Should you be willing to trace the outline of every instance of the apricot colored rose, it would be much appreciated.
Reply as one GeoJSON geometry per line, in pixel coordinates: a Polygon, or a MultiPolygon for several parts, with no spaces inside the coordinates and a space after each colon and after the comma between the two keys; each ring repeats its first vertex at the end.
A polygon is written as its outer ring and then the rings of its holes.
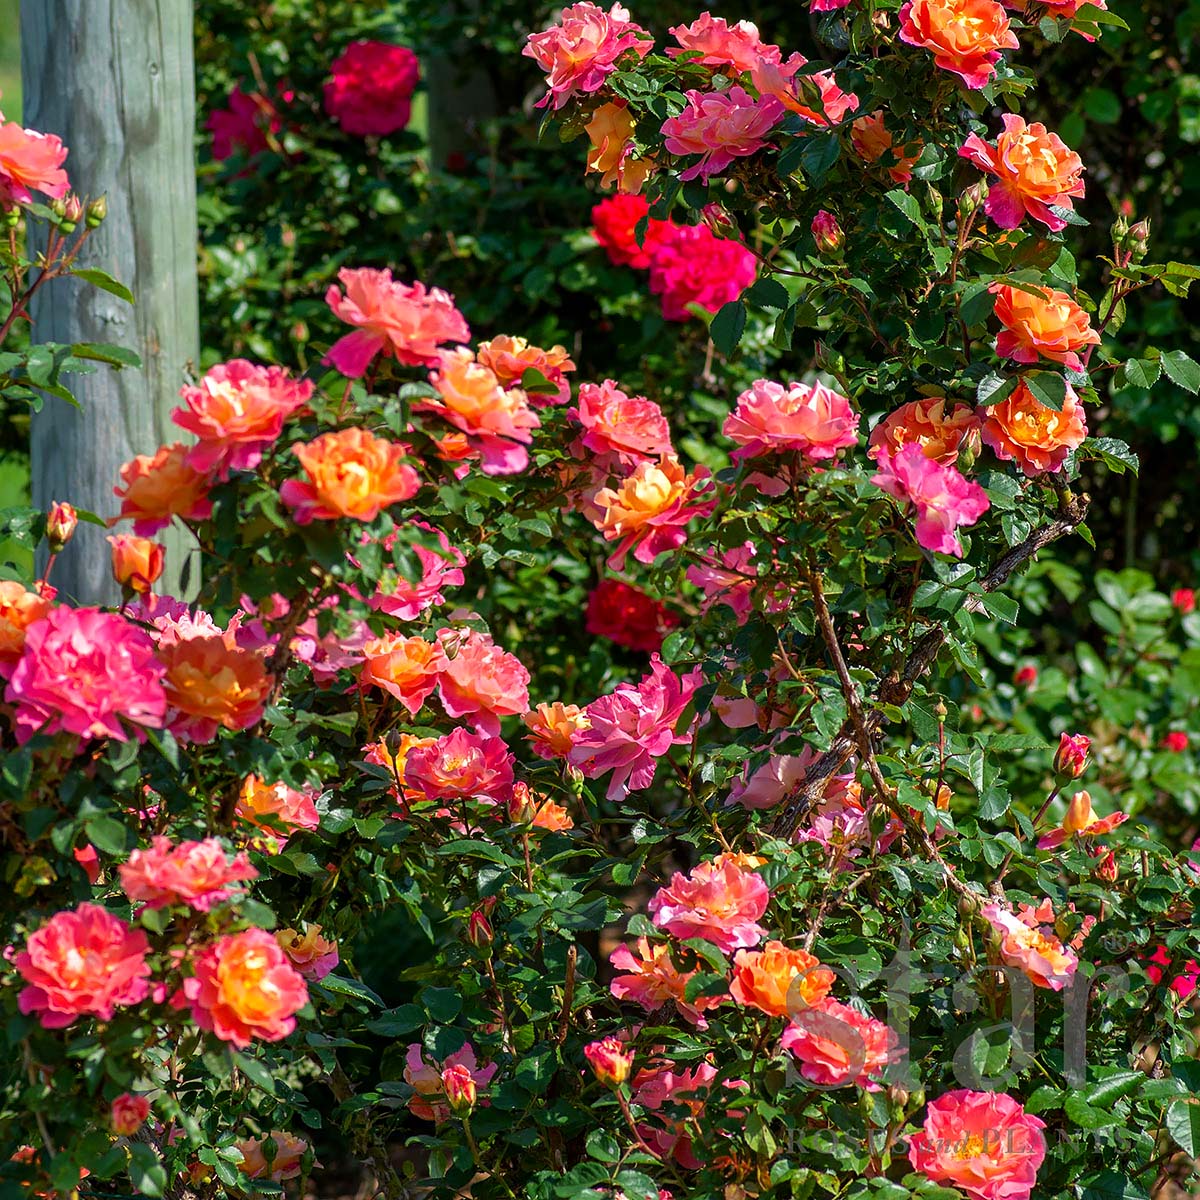
{"type": "Polygon", "coordinates": [[[996,180],[990,185],[984,209],[994,223],[1002,229],[1016,229],[1027,214],[1057,232],[1066,227],[1066,219],[1053,213],[1051,206],[1073,211],[1073,198],[1084,196],[1085,189],[1081,176],[1084,169],[1081,159],[1041,123],[1028,124],[1019,115],[1007,114],[1002,117],[1004,128],[992,146],[973,133],[958,152],[996,180]]]}
{"type": "Polygon", "coordinates": [[[1058,938],[1052,925],[1042,925],[1033,909],[1026,909],[1021,916],[993,901],[982,907],[981,914],[991,925],[999,941],[999,954],[1003,962],[1022,971],[1036,987],[1059,991],[1068,985],[1077,972],[1079,961],[1077,955],[1058,938]]]}
{"type": "Polygon", "coordinates": [[[669,1002],[673,1002],[680,1014],[699,1029],[708,1028],[703,1012],[727,1002],[728,996],[698,996],[690,1002],[685,999],[687,982],[698,972],[681,972],[673,961],[668,943],[651,943],[643,936],[635,942],[636,956],[629,946],[623,945],[613,952],[609,960],[614,969],[628,973],[615,975],[609,987],[614,997],[639,1004],[646,1012],[655,1012],[669,1002]]]}
{"type": "Polygon", "coordinates": [[[307,925],[303,934],[292,928],[276,931],[276,939],[294,967],[307,980],[318,981],[331,972],[338,964],[339,958],[337,943],[321,936],[321,925],[307,925]]]}
{"type": "Polygon", "coordinates": [[[587,159],[586,172],[601,174],[601,187],[610,187],[615,183],[620,193],[637,194],[654,168],[652,159],[638,159],[632,141],[635,125],[627,108],[614,103],[608,103],[597,108],[584,128],[592,145],[592,150],[587,159]]]}
{"type": "Polygon", "coordinates": [[[758,923],[769,903],[770,893],[762,877],[732,861],[714,861],[700,864],[687,876],[679,872],[648,901],[647,908],[655,924],[680,940],[698,937],[710,942],[726,953],[756,946],[767,933],[758,923]]]}
{"type": "Polygon", "coordinates": [[[189,459],[190,449],[181,443],[161,447],[151,456],[139,455],[122,466],[119,473],[124,486],[114,488],[114,493],[121,501],[121,510],[116,520],[132,519],[134,533],[148,537],[168,525],[176,515],[185,521],[202,521],[211,515],[212,505],[208,497],[209,478],[193,466],[189,459]]]}
{"type": "Polygon", "coordinates": [[[437,681],[443,707],[451,717],[465,719],[483,733],[496,737],[500,731],[500,716],[524,714],[529,709],[528,696],[529,673],[517,657],[497,646],[489,635],[469,630],[464,636],[457,630],[442,630],[438,636],[445,655],[445,662],[437,681]]]}
{"type": "Polygon", "coordinates": [[[255,775],[250,773],[243,782],[236,805],[235,814],[249,823],[267,832],[281,845],[292,832],[297,830],[316,829],[321,822],[311,791],[294,789],[281,782],[269,785],[255,775]]]}
{"type": "Polygon", "coordinates": [[[107,538],[111,548],[111,562],[113,577],[122,588],[143,595],[148,594],[154,582],[161,576],[164,566],[165,546],[150,539],[130,534],[112,535],[107,538]]]}
{"type": "Polygon", "coordinates": [[[400,701],[414,717],[437,686],[439,674],[446,666],[445,656],[439,644],[417,636],[389,633],[365,644],[362,650],[363,662],[359,678],[361,688],[379,687],[400,701]]]}
{"type": "Polygon", "coordinates": [[[292,448],[308,477],[307,481],[288,480],[280,488],[281,500],[291,508],[297,524],[307,524],[314,519],[334,519],[344,517],[365,521],[374,520],[385,508],[412,498],[420,488],[420,480],[415,470],[402,461],[409,448],[405,445],[378,438],[365,429],[353,427],[320,436],[308,443],[295,443],[292,448]]]}
{"type": "Polygon", "coordinates": [[[268,1179],[277,1183],[296,1178],[301,1174],[303,1155],[309,1151],[309,1143],[304,1139],[285,1133],[273,1133],[268,1138],[248,1140],[234,1143],[244,1156],[239,1168],[252,1179],[268,1179]],[[274,1154],[269,1164],[263,1147],[270,1142],[274,1144],[274,1154]]]}
{"type": "Polygon", "coordinates": [[[752,81],[760,93],[771,98],[810,123],[824,127],[840,122],[857,108],[859,101],[855,94],[842,92],[830,71],[806,75],[798,73],[807,60],[797,52],[781,63],[777,56],[774,60],[760,59],[752,70],[752,81]]]}
{"type": "Polygon", "coordinates": [[[436,739],[420,737],[409,733],[401,733],[388,740],[395,747],[389,750],[389,744],[382,741],[371,743],[363,747],[364,762],[386,767],[393,778],[388,793],[398,801],[400,812],[404,813],[409,805],[424,798],[424,793],[409,787],[405,781],[407,757],[410,751],[417,747],[432,745],[436,739]]]}
{"type": "Polygon", "coordinates": [[[822,966],[817,958],[801,949],[792,949],[778,941],[768,941],[761,951],[741,950],[736,954],[730,993],[740,1005],[756,1008],[772,1016],[789,1016],[816,1004],[828,994],[835,981],[833,972],[822,966]]]}
{"type": "Polygon", "coordinates": [[[525,371],[532,369],[538,371],[552,384],[557,385],[558,391],[553,395],[531,392],[526,393],[529,403],[536,407],[569,402],[571,386],[564,376],[576,368],[565,347],[556,344],[548,350],[529,344],[525,338],[498,334],[490,340],[479,344],[476,356],[477,362],[492,371],[503,388],[508,389],[521,386],[525,371]]]}
{"type": "Polygon", "coordinates": [[[946,412],[946,398],[932,397],[912,401],[893,411],[876,426],[870,436],[868,454],[875,459],[882,448],[892,455],[907,443],[917,443],[925,456],[943,465],[955,465],[964,442],[973,449],[978,450],[980,421],[973,409],[966,404],[955,404],[950,413],[946,412]]]}
{"type": "Polygon", "coordinates": [[[547,798],[536,807],[531,824],[533,828],[551,831],[565,831],[574,827],[574,822],[566,808],[547,798]]]}
{"type": "Polygon", "coordinates": [[[292,967],[275,938],[265,930],[254,928],[220,938],[200,950],[193,961],[194,975],[183,982],[183,998],[198,1026],[240,1049],[245,1049],[256,1039],[279,1042],[295,1029],[294,1014],[308,1002],[307,988],[303,977],[292,967]]]}
{"type": "Polygon", "coordinates": [[[920,143],[907,144],[897,148],[886,124],[883,109],[856,119],[851,127],[851,141],[856,151],[863,160],[869,163],[880,162],[886,154],[891,161],[885,167],[894,183],[908,183],[912,177],[912,170],[919,158],[921,150],[920,143]]]}
{"type": "Polygon", "coordinates": [[[1061,413],[1049,408],[1036,399],[1023,379],[1006,399],[986,409],[982,426],[982,439],[1001,459],[1015,462],[1027,477],[1060,471],[1071,450],[1081,445],[1087,435],[1084,409],[1073,389],[1067,384],[1061,413]]]}
{"type": "Polygon", "coordinates": [[[590,726],[590,720],[581,706],[554,702],[550,703],[542,702],[534,710],[525,714],[523,720],[530,732],[527,737],[535,754],[544,759],[563,758],[571,750],[576,733],[590,726]]]}
{"type": "Polygon", "coordinates": [[[935,65],[960,76],[968,88],[979,89],[987,85],[995,73],[995,65],[1004,49],[1016,49],[1019,44],[1002,6],[992,0],[909,0],[900,10],[900,39],[907,44],[926,49],[934,55],[935,65]]]}
{"type": "Polygon", "coordinates": [[[1053,849],[1072,837],[1097,837],[1107,834],[1128,819],[1129,814],[1118,810],[1102,818],[1095,813],[1089,792],[1082,790],[1072,796],[1060,827],[1039,839],[1038,849],[1053,849]]]}
{"type": "Polygon", "coordinates": [[[1023,363],[1036,363],[1040,357],[1061,363],[1070,371],[1081,372],[1085,367],[1077,352],[1087,346],[1101,343],[1100,335],[1091,328],[1087,313],[1064,292],[1047,288],[1039,288],[1029,291],[994,282],[988,289],[995,297],[995,315],[1004,327],[996,342],[996,354],[1023,363]]]}
{"type": "Polygon", "coordinates": [[[27,627],[44,616],[50,611],[51,602],[36,592],[27,591],[21,582],[3,579],[0,583],[0,677],[6,677],[20,658],[25,645],[27,627]]]}

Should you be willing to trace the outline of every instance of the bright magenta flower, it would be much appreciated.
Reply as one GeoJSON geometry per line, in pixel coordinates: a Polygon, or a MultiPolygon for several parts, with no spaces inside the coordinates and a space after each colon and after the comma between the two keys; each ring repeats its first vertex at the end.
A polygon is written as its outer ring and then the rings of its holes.
{"type": "Polygon", "coordinates": [[[736,158],[750,155],[767,145],[766,137],[783,119],[784,107],[770,95],[755,99],[739,86],[733,86],[726,91],[706,93],[694,90],[687,92],[688,105],[678,116],[667,119],[662,126],[666,151],[679,156],[701,155],[700,160],[681,173],[680,179],[708,178],[725,170],[736,158]]]}
{"type": "Polygon", "coordinates": [[[325,84],[323,95],[325,111],[346,133],[359,136],[392,134],[406,127],[411,116],[411,97],[419,81],[419,62],[414,52],[407,47],[370,40],[351,42],[331,65],[331,79],[325,84]]]}
{"type": "Polygon", "coordinates": [[[652,241],[648,232],[646,243],[650,250],[650,292],[660,295],[664,320],[685,321],[694,318],[687,305],[694,304],[714,315],[726,303],[737,298],[755,280],[757,269],[755,256],[748,248],[733,238],[718,237],[707,224],[693,226],[668,224],[652,241]]]}

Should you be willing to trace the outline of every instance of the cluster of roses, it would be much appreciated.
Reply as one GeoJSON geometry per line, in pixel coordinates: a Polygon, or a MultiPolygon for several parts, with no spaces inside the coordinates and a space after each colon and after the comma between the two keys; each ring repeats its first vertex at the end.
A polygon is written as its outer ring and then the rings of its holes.
{"type": "MultiPolygon", "coordinates": [[[[352,42],[330,65],[330,77],[323,87],[324,111],[345,133],[356,136],[386,136],[405,129],[411,119],[411,99],[421,77],[417,56],[407,47],[370,40],[352,42]]],[[[245,92],[236,85],[227,98],[226,107],[212,111],[207,121],[213,160],[220,162],[237,155],[249,160],[270,149],[280,150],[278,138],[284,129],[284,117],[278,105],[290,105],[296,98],[295,90],[284,84],[273,98],[257,91],[245,92]]]]}

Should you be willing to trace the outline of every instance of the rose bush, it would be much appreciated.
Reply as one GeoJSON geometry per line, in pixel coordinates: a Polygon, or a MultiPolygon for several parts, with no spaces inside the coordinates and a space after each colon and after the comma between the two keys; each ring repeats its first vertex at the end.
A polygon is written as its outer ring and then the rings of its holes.
{"type": "MultiPolygon", "coordinates": [[[[1079,288],[1071,246],[1078,172],[1047,178],[1011,146],[991,154],[995,102],[1016,108],[1030,85],[1023,14],[984,0],[822,4],[830,60],[810,61],[748,24],[702,14],[660,46],[621,5],[574,4],[529,44],[548,81],[542,106],[583,153],[644,164],[609,179],[645,199],[596,220],[625,265],[688,295],[679,324],[711,338],[705,372],[740,380],[769,330],[780,364],[695,413],[601,370],[589,380],[565,346],[472,325],[442,280],[354,262],[326,264],[325,339],[310,339],[303,370],[230,359],[183,388],[174,423],[197,442],[146,448],[113,485],[114,548],[126,602],[115,612],[72,607],[53,595],[53,557],[71,549],[64,514],[26,514],[9,535],[50,545],[45,570],[0,590],[3,732],[5,1136],[13,1144],[0,1183],[12,1195],[130,1187],[143,1195],[212,1196],[303,1188],[333,1152],[365,1167],[381,1195],[901,1197],[1144,1196],[1194,1172],[1200,1080],[1190,1010],[1200,952],[1190,759],[1200,627],[1187,595],[1171,600],[1137,572],[1097,574],[1093,612],[1111,647],[1076,646],[1076,675],[1039,661],[1020,606],[1044,620],[1064,567],[1038,552],[1087,530],[1088,492],[1137,462],[1105,429],[1101,390],[1122,365],[1106,335],[1118,307],[1177,271],[1116,229],[1101,303],[1079,288]],[[203,564],[195,602],[154,594],[154,534],[174,521],[192,532],[203,564]]],[[[1101,7],[1067,4],[1040,18],[1039,36],[1095,37],[1118,21],[1101,7]]],[[[371,82],[403,91],[412,65],[392,56],[371,82]]],[[[338,102],[342,126],[369,110],[338,102]]],[[[333,92],[360,76],[354,56],[333,92]]]]}

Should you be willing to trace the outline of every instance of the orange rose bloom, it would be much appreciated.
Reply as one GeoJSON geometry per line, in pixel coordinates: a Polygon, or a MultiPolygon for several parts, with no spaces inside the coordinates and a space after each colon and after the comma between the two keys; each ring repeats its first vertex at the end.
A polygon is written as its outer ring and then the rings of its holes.
{"type": "Polygon", "coordinates": [[[320,436],[308,443],[295,443],[292,448],[308,477],[308,481],[289,480],[281,486],[280,495],[298,524],[306,524],[315,519],[334,519],[345,517],[366,521],[374,520],[384,508],[413,497],[420,488],[420,480],[415,470],[402,461],[410,447],[376,437],[365,429],[353,427],[320,436]]]}
{"type": "Polygon", "coordinates": [[[1005,329],[998,335],[995,349],[998,355],[1023,363],[1036,363],[1039,356],[1063,364],[1069,370],[1080,373],[1085,367],[1077,351],[1089,345],[1100,344],[1100,335],[1091,328],[1087,313],[1064,292],[1046,288],[1036,288],[1036,293],[994,282],[988,289],[996,297],[994,312],[1005,329]]]}
{"type": "Polygon", "coordinates": [[[235,629],[226,632],[159,642],[158,657],[166,669],[163,683],[168,705],[168,726],[175,735],[197,743],[214,739],[218,727],[234,730],[246,729],[258,721],[267,702],[274,680],[265,665],[261,653],[238,647],[235,629]]]}
{"type": "Polygon", "coordinates": [[[900,39],[907,44],[927,49],[933,54],[936,66],[960,76],[969,89],[984,88],[993,77],[1002,50],[1018,48],[1019,42],[1012,32],[1005,9],[993,0],[910,0],[900,10],[900,39]]]}
{"type": "Polygon", "coordinates": [[[562,831],[574,828],[574,823],[567,809],[548,798],[538,806],[531,823],[534,827],[551,831],[562,831]]]}
{"type": "Polygon", "coordinates": [[[112,572],[115,579],[122,588],[144,595],[149,593],[153,584],[163,572],[165,548],[160,544],[150,539],[133,535],[114,535],[106,539],[111,545],[112,572]]]}
{"type": "Polygon", "coordinates": [[[557,702],[539,703],[534,710],[522,718],[530,733],[527,739],[531,742],[534,753],[545,759],[565,757],[572,747],[575,734],[590,727],[590,719],[584,710],[576,705],[557,702]]]}
{"type": "Polygon", "coordinates": [[[363,747],[364,762],[386,767],[394,777],[389,792],[401,806],[401,816],[409,805],[424,800],[424,793],[408,787],[405,782],[405,764],[409,752],[416,748],[434,744],[436,739],[401,732],[398,736],[398,743],[394,754],[389,751],[385,741],[370,743],[363,747]]]}
{"type": "Polygon", "coordinates": [[[17,581],[2,580],[0,584],[0,675],[6,675],[21,657],[25,643],[25,631],[30,624],[42,618],[49,612],[51,605],[50,601],[37,593],[28,591],[17,581]]]}
{"type": "Polygon", "coordinates": [[[918,443],[925,456],[944,465],[954,465],[964,442],[979,448],[979,421],[970,405],[956,404],[947,416],[945,410],[946,400],[942,396],[913,400],[895,410],[877,425],[870,435],[868,453],[873,459],[882,450],[892,455],[907,443],[918,443]]]}
{"type": "Polygon", "coordinates": [[[492,371],[501,385],[507,389],[520,386],[526,369],[535,369],[560,388],[555,396],[530,393],[526,397],[535,407],[547,403],[566,403],[570,398],[570,387],[565,378],[565,373],[575,370],[575,365],[564,346],[556,345],[547,350],[529,344],[525,338],[506,335],[497,335],[489,341],[480,343],[476,356],[477,362],[492,371]]]}
{"type": "Polygon", "coordinates": [[[1050,409],[1035,398],[1023,379],[1008,398],[987,409],[982,428],[983,441],[1003,460],[1014,461],[1027,476],[1060,471],[1071,450],[1081,445],[1088,434],[1084,410],[1073,389],[1067,384],[1061,413],[1050,409]]]}
{"type": "Polygon", "coordinates": [[[360,685],[364,689],[374,686],[382,688],[401,702],[414,717],[437,685],[440,673],[448,663],[440,643],[426,641],[420,637],[391,633],[365,644],[362,650],[364,659],[360,674],[360,685]]]}
{"type": "Polygon", "coordinates": [[[834,973],[821,965],[816,957],[802,950],[790,948],[778,941],[768,941],[761,951],[741,950],[736,954],[730,991],[735,1000],[742,1005],[756,1008],[772,1016],[789,1017],[794,1011],[813,1006],[827,996],[835,981],[834,973]]]}
{"type": "Polygon", "coordinates": [[[199,521],[211,516],[212,506],[208,496],[208,478],[188,463],[189,448],[180,443],[161,447],[151,456],[140,455],[120,467],[120,476],[125,486],[114,488],[114,494],[122,500],[120,515],[111,522],[132,518],[134,533],[148,536],[169,525],[173,517],[178,516],[185,521],[199,521]]]}
{"type": "Polygon", "coordinates": [[[620,193],[635,194],[641,191],[646,179],[655,168],[651,159],[636,159],[631,141],[635,128],[635,124],[627,108],[615,103],[606,103],[595,110],[591,119],[584,127],[593,147],[587,161],[587,173],[601,173],[601,187],[610,187],[615,182],[620,193]]]}
{"type": "Polygon", "coordinates": [[[918,160],[921,150],[920,143],[909,144],[897,149],[886,126],[883,110],[854,120],[851,130],[851,140],[857,153],[868,163],[877,162],[887,153],[896,161],[886,168],[892,181],[896,183],[908,183],[912,177],[912,169],[918,160]]]}

